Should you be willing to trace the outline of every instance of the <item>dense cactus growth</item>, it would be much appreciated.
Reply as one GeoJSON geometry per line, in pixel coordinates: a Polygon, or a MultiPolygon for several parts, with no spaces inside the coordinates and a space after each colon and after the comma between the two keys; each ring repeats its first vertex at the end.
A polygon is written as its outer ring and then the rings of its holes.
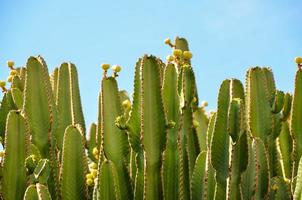
{"type": "Polygon", "coordinates": [[[266,67],[253,67],[246,72],[245,86],[239,79],[229,79],[222,81],[218,94],[217,111],[206,112],[207,101],[199,103],[194,71],[191,61],[192,55],[186,39],[177,37],[173,43],[168,39],[164,42],[172,48],[172,54],[167,57],[166,63],[155,56],[145,55],[139,59],[135,65],[134,88],[132,97],[118,87],[117,78],[121,70],[119,65],[112,66],[113,74],[109,75],[110,64],[102,64],[103,74],[100,86],[97,121],[90,125],[90,130],[86,131],[81,102],[77,70],[73,63],[63,63],[50,74],[42,57],[30,57],[25,66],[16,68],[12,60],[8,62],[10,73],[7,87],[4,81],[0,81],[0,87],[3,93],[0,109],[0,138],[3,149],[0,153],[0,199],[9,200],[25,199],[30,200],[64,199],[123,200],[160,200],[235,199],[302,199],[302,68],[302,58],[297,57],[295,61],[298,67],[294,83],[294,90],[292,94],[281,91],[276,88],[272,70],[266,67]]]}

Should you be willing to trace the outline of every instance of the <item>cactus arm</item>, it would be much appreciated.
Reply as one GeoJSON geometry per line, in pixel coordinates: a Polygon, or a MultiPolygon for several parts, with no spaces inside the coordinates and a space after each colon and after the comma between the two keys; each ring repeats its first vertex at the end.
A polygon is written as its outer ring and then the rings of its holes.
{"type": "Polygon", "coordinates": [[[103,148],[104,156],[108,159],[112,161],[115,165],[119,175],[119,181],[121,193],[121,198],[132,199],[132,191],[130,185],[130,179],[129,174],[126,168],[126,157],[129,153],[129,146],[126,133],[118,128],[115,124],[116,118],[122,114],[119,96],[117,82],[114,77],[104,77],[102,81],[101,106],[102,122],[101,126],[102,128],[103,148]]]}
{"type": "Polygon", "coordinates": [[[291,111],[292,98],[291,94],[287,93],[285,93],[284,98],[284,102],[282,112],[282,120],[284,121],[288,119],[290,115],[291,111]]]}
{"type": "Polygon", "coordinates": [[[302,159],[300,159],[298,167],[297,174],[296,183],[294,191],[294,198],[292,199],[296,200],[300,200],[302,197],[302,159]]]}
{"type": "Polygon", "coordinates": [[[54,99],[56,100],[58,96],[57,89],[58,83],[59,69],[57,66],[53,71],[51,75],[50,76],[51,83],[52,89],[54,95],[54,99]]]}
{"type": "Polygon", "coordinates": [[[294,176],[296,175],[300,158],[301,158],[302,152],[302,133],[301,135],[302,129],[302,122],[301,124],[302,118],[302,103],[301,105],[302,99],[302,69],[298,69],[296,73],[295,80],[295,86],[292,104],[291,115],[291,125],[290,129],[294,140],[295,148],[294,169],[294,176]]]}
{"type": "Polygon", "coordinates": [[[210,200],[214,199],[215,191],[215,170],[212,165],[211,162],[211,147],[212,135],[214,128],[215,123],[216,113],[212,113],[210,117],[206,135],[207,135],[206,141],[207,149],[207,154],[206,167],[207,165],[206,172],[205,191],[203,198],[206,199],[210,200]]]}
{"type": "Polygon", "coordinates": [[[195,126],[197,136],[198,138],[198,142],[200,151],[206,151],[207,149],[207,139],[206,141],[207,136],[207,132],[209,120],[205,112],[204,108],[201,107],[196,110],[193,115],[193,119],[198,122],[198,126],[196,128],[195,126]]]}
{"type": "Polygon", "coordinates": [[[144,172],[145,176],[144,191],[144,198],[150,200],[161,199],[163,198],[162,189],[162,185],[160,173],[161,168],[162,154],[165,146],[166,134],[166,119],[164,113],[164,108],[162,100],[161,92],[161,88],[160,71],[159,66],[155,57],[151,56],[144,56],[141,67],[141,89],[142,93],[141,98],[141,138],[143,146],[145,159],[145,166],[144,172]]]}
{"type": "Polygon", "coordinates": [[[83,135],[77,126],[69,125],[66,129],[64,136],[63,150],[62,157],[62,163],[60,171],[61,198],[63,199],[74,199],[72,200],[81,199],[87,199],[87,188],[85,184],[85,176],[87,172],[87,160],[86,160],[83,135]]]}
{"type": "Polygon", "coordinates": [[[27,62],[26,78],[25,85],[24,103],[23,108],[27,119],[31,128],[32,136],[32,141],[39,149],[43,157],[49,157],[49,146],[47,133],[49,133],[49,127],[51,126],[51,122],[52,114],[50,110],[50,105],[52,105],[50,101],[50,87],[49,76],[46,68],[39,58],[34,57],[30,57],[27,62]],[[35,109],[38,107],[40,109],[35,109]]]}
{"type": "Polygon", "coordinates": [[[71,101],[72,124],[80,124],[84,135],[85,135],[86,132],[85,123],[84,117],[81,104],[80,90],[79,87],[78,74],[75,65],[71,63],[68,63],[69,67],[69,77],[70,85],[71,101]]]}
{"type": "MultiPolygon", "coordinates": [[[[183,80],[182,87],[181,96],[183,96],[182,100],[184,100],[182,107],[181,124],[180,133],[182,149],[183,149],[187,157],[188,165],[189,172],[187,178],[189,178],[189,185],[195,163],[196,157],[197,157],[199,152],[198,139],[194,128],[193,127],[193,107],[192,103],[195,96],[195,79],[194,74],[192,68],[188,67],[187,67],[182,70],[183,75],[182,82],[183,80]]],[[[183,161],[186,161],[185,157],[183,161]]]]}
{"type": "Polygon", "coordinates": [[[134,88],[133,99],[133,101],[131,109],[129,118],[127,122],[128,129],[129,139],[130,144],[134,151],[137,152],[141,149],[140,142],[140,131],[141,123],[140,119],[141,115],[141,100],[140,102],[141,96],[141,77],[140,73],[141,63],[141,57],[137,62],[135,66],[134,88]]]}
{"type": "Polygon", "coordinates": [[[11,91],[9,89],[8,91],[4,93],[1,103],[0,108],[0,136],[1,136],[3,140],[5,136],[6,122],[7,116],[10,110],[12,110],[16,109],[16,105],[15,105],[13,100],[11,91]]]}
{"type": "Polygon", "coordinates": [[[94,155],[93,154],[93,150],[96,146],[97,147],[96,135],[97,133],[97,125],[94,123],[92,123],[90,127],[89,133],[88,148],[88,155],[91,160],[97,163],[97,161],[94,155]]]}
{"type": "Polygon", "coordinates": [[[136,166],[137,168],[135,178],[134,194],[134,198],[135,200],[139,200],[143,199],[144,195],[144,158],[143,151],[141,151],[136,154],[136,166]]]}
{"type": "Polygon", "coordinates": [[[71,94],[69,76],[69,70],[68,63],[63,63],[59,68],[57,74],[56,91],[57,95],[56,101],[58,113],[59,125],[58,129],[56,132],[56,137],[57,145],[60,150],[62,149],[63,141],[64,134],[66,127],[72,124],[71,105],[71,94]]]}
{"type": "Polygon", "coordinates": [[[50,200],[52,199],[49,192],[48,187],[46,187],[46,186],[39,183],[37,183],[36,186],[37,191],[39,199],[40,200],[50,200]]]}
{"type": "Polygon", "coordinates": [[[17,88],[12,88],[11,91],[13,99],[15,104],[18,109],[22,109],[23,103],[23,93],[17,88]]]}
{"type": "Polygon", "coordinates": [[[260,139],[256,138],[255,140],[254,138],[253,148],[255,153],[256,167],[256,175],[257,179],[256,184],[256,188],[255,199],[260,200],[264,199],[267,197],[269,189],[269,176],[270,178],[269,170],[268,155],[263,142],[260,139]]]}
{"type": "Polygon", "coordinates": [[[228,111],[229,107],[230,97],[230,80],[224,80],[220,87],[218,98],[218,107],[216,117],[215,126],[213,132],[212,142],[211,147],[211,162],[216,171],[216,176],[217,188],[215,196],[216,199],[226,199],[226,180],[228,176],[229,158],[229,136],[227,132],[228,111]]]}
{"type": "Polygon", "coordinates": [[[168,64],[165,69],[164,73],[163,90],[162,88],[164,108],[167,113],[167,120],[175,123],[174,127],[168,130],[167,137],[167,145],[164,153],[163,164],[163,183],[164,193],[165,199],[178,199],[178,159],[177,138],[179,118],[180,113],[179,108],[179,98],[177,88],[177,79],[178,77],[177,70],[173,64],[168,64]]]}
{"type": "Polygon", "coordinates": [[[281,160],[283,171],[284,169],[284,177],[287,177],[285,178],[290,179],[292,175],[292,168],[293,160],[291,154],[292,156],[293,150],[293,143],[292,138],[290,134],[289,125],[286,121],[282,123],[282,127],[281,132],[278,139],[279,143],[280,153],[281,151],[281,156],[282,162],[281,160]]]}
{"type": "Polygon", "coordinates": [[[98,195],[98,199],[103,200],[117,200],[121,199],[121,195],[120,188],[119,184],[118,173],[115,167],[114,163],[108,160],[104,160],[101,166],[100,172],[99,187],[98,195]]]}
{"type": "Polygon", "coordinates": [[[253,136],[261,138],[264,141],[266,141],[267,137],[271,132],[272,124],[272,119],[269,94],[268,90],[265,85],[266,79],[264,74],[261,68],[256,67],[250,69],[247,74],[247,82],[248,88],[246,89],[248,100],[247,106],[248,124],[249,129],[253,136]]]}
{"type": "Polygon", "coordinates": [[[291,191],[290,193],[290,188],[289,184],[285,182],[283,178],[279,177],[273,177],[271,180],[270,198],[270,199],[283,200],[291,200],[292,198],[291,191]]]}
{"type": "Polygon", "coordinates": [[[204,195],[204,182],[206,175],[206,160],[207,152],[202,150],[196,159],[196,161],[193,172],[191,182],[191,191],[192,191],[191,195],[191,199],[195,200],[196,199],[201,199],[204,195]]]}
{"type": "Polygon", "coordinates": [[[38,194],[37,192],[36,185],[32,185],[28,186],[25,192],[24,197],[23,199],[26,200],[39,200],[38,194]]]}
{"type": "Polygon", "coordinates": [[[28,130],[26,130],[26,126],[24,118],[21,115],[19,111],[11,111],[8,115],[7,123],[6,127],[5,148],[5,155],[3,165],[3,178],[2,187],[4,199],[10,200],[21,199],[23,195],[26,188],[26,169],[24,165],[25,159],[28,153],[28,147],[29,137],[28,130]]]}
{"type": "Polygon", "coordinates": [[[248,151],[247,134],[243,133],[238,140],[238,142],[234,145],[232,145],[231,165],[230,167],[229,186],[228,195],[228,199],[242,199],[242,193],[240,185],[241,181],[241,174],[247,169],[248,161],[248,151]]]}

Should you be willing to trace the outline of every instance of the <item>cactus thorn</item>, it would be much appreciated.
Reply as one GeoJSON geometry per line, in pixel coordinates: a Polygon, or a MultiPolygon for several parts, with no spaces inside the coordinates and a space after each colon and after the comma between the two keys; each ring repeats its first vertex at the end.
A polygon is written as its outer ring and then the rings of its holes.
{"type": "Polygon", "coordinates": [[[14,63],[15,65],[14,61],[10,60],[6,62],[8,63],[7,64],[10,69],[14,70],[14,63]]]}

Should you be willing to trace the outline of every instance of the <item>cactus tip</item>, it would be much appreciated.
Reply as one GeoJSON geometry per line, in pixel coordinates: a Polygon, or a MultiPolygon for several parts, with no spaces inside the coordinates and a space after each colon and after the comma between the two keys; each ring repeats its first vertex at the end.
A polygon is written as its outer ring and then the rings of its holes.
{"type": "Polygon", "coordinates": [[[110,64],[105,63],[101,65],[102,69],[105,71],[106,71],[110,68],[110,64]]]}
{"type": "Polygon", "coordinates": [[[299,68],[301,68],[302,66],[302,57],[297,57],[296,56],[295,61],[299,68]]]}

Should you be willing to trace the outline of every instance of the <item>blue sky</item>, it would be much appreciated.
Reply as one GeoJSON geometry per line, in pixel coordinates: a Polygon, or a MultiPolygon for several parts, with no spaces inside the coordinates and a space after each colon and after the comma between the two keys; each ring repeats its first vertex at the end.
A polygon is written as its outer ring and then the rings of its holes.
{"type": "Polygon", "coordinates": [[[120,89],[127,89],[131,94],[133,85],[134,64],[138,57],[146,53],[154,54],[164,59],[170,52],[170,48],[163,44],[163,40],[167,37],[183,36],[189,40],[191,50],[194,56],[192,61],[196,75],[200,99],[209,101],[209,109],[215,109],[218,88],[223,79],[230,78],[237,78],[244,80],[246,69],[251,66],[272,66],[278,88],[287,91],[293,91],[293,79],[296,68],[293,60],[295,56],[302,55],[302,1],[269,0],[265,1],[258,0],[252,1],[237,0],[221,1],[216,0],[208,1],[185,1],[159,0],[147,1],[141,0],[119,1],[93,1],[57,0],[47,1],[30,0],[26,1],[0,0],[0,79],[6,79],[8,72],[6,61],[10,59],[14,60],[17,66],[24,65],[28,56],[40,54],[45,58],[50,70],[57,66],[64,61],[71,61],[77,65],[79,73],[82,102],[87,124],[97,120],[97,99],[102,71],[100,67],[100,63],[120,64],[123,68],[118,80],[120,89]]]}

